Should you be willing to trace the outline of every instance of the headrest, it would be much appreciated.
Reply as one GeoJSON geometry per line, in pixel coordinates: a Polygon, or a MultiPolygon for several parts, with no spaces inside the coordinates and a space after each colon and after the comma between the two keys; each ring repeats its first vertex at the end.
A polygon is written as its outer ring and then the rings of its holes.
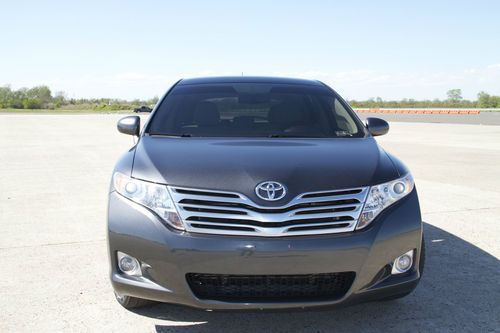
{"type": "Polygon", "coordinates": [[[213,126],[218,124],[220,120],[220,116],[217,107],[214,103],[204,101],[198,103],[195,110],[194,117],[194,121],[197,125],[202,126],[213,126]]]}
{"type": "Polygon", "coordinates": [[[301,106],[295,103],[284,103],[271,107],[268,117],[270,123],[281,124],[286,124],[299,122],[304,120],[304,114],[303,110],[301,106]]]}

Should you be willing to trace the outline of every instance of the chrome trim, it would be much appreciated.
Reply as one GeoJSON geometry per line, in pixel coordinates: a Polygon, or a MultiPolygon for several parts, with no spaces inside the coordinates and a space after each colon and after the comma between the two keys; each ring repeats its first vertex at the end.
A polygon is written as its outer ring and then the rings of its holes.
{"type": "Polygon", "coordinates": [[[414,250],[411,250],[407,252],[398,257],[393,261],[392,265],[391,274],[395,275],[404,273],[411,269],[413,267],[414,255],[414,250]],[[405,256],[406,255],[410,257],[410,264],[407,269],[403,270],[399,269],[397,266],[397,261],[403,256],[405,256]]]}
{"type": "Polygon", "coordinates": [[[309,192],[298,195],[285,205],[273,207],[258,205],[242,193],[223,191],[181,187],[177,186],[167,186],[179,214],[188,232],[228,235],[241,235],[271,237],[324,234],[350,232],[354,230],[368,193],[368,187],[363,187],[325,191],[309,192]],[[266,222],[273,226],[265,226],[266,222]]]}

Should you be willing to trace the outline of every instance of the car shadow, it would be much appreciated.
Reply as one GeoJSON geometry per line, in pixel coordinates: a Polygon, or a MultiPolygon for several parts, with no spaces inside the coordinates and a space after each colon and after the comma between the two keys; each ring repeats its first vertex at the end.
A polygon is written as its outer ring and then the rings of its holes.
{"type": "Polygon", "coordinates": [[[472,331],[476,332],[497,331],[500,326],[500,286],[498,278],[500,274],[500,265],[498,259],[468,242],[432,225],[424,223],[427,255],[425,271],[419,286],[411,295],[399,300],[384,302],[374,302],[347,307],[271,312],[209,312],[176,305],[162,304],[133,311],[140,315],[172,322],[167,324],[163,323],[155,325],[156,332],[275,332],[360,332],[395,331],[399,332],[438,331],[472,331]]]}

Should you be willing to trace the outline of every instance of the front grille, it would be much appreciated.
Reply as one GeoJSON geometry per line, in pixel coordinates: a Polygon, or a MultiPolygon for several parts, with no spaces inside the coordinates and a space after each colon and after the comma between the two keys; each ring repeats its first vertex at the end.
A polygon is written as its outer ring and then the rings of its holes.
{"type": "Polygon", "coordinates": [[[213,300],[233,302],[280,302],[287,301],[306,302],[338,299],[344,296],[351,286],[355,276],[355,272],[343,272],[339,273],[333,273],[298,275],[231,275],[190,273],[185,276],[192,291],[197,298],[205,300],[213,300]]]}
{"type": "Polygon", "coordinates": [[[214,190],[198,189],[169,186],[169,190],[178,211],[189,232],[232,235],[266,236],[268,237],[323,234],[353,231],[367,195],[367,187],[304,193],[291,200],[287,205],[273,207],[261,206],[255,203],[247,197],[239,193],[214,190]]]}

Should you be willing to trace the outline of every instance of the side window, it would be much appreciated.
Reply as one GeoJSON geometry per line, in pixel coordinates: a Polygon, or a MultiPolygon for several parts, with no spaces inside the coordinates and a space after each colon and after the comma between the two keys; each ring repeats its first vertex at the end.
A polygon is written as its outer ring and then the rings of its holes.
{"type": "Polygon", "coordinates": [[[338,127],[343,130],[348,132],[352,134],[356,134],[358,131],[357,127],[354,121],[342,104],[338,99],[335,99],[334,103],[335,115],[338,127]]]}

